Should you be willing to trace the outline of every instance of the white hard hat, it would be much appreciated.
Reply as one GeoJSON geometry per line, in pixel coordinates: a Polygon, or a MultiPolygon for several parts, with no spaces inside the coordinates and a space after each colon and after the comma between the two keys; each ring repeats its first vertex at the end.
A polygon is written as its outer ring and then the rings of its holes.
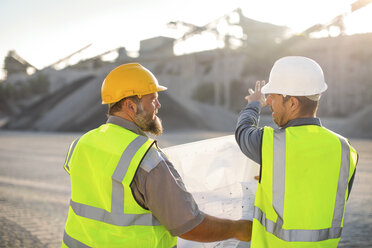
{"type": "Polygon", "coordinates": [[[276,61],[270,73],[269,82],[260,90],[265,94],[271,94],[271,93],[284,95],[297,96],[308,96],[320,94],[326,90],[328,86],[325,82],[323,72],[320,66],[313,60],[305,57],[297,56],[287,56],[289,57],[284,57],[276,61]]]}

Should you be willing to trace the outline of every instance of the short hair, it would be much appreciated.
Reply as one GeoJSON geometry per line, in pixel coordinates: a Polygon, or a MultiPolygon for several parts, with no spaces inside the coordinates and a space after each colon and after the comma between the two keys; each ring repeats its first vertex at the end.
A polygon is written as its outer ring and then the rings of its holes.
{"type": "Polygon", "coordinates": [[[107,115],[113,115],[115,113],[120,111],[125,100],[130,99],[138,106],[141,100],[140,99],[137,95],[133,96],[126,97],[122,99],[117,102],[108,104],[108,111],[107,115]]]}
{"type": "Polygon", "coordinates": [[[319,101],[316,101],[312,100],[305,96],[292,96],[286,95],[288,96],[283,97],[283,103],[284,103],[290,99],[290,97],[294,97],[299,101],[300,105],[300,115],[312,115],[315,113],[316,113],[318,107],[319,101]]]}

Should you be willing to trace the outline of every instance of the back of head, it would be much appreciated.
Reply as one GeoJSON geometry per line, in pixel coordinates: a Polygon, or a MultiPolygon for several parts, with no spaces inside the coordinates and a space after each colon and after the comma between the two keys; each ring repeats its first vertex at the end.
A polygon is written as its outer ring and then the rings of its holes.
{"type": "Polygon", "coordinates": [[[276,61],[270,73],[269,81],[262,89],[262,93],[267,94],[277,94],[295,96],[308,96],[312,100],[318,101],[316,96],[319,95],[327,89],[327,85],[325,82],[323,72],[318,63],[313,60],[306,57],[296,56],[287,56],[289,57],[284,57],[276,61]]]}

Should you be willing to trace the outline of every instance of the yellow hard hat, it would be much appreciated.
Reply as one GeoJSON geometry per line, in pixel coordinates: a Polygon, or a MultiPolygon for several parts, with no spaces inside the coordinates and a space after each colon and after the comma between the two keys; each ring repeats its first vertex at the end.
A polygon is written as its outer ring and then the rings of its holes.
{"type": "Polygon", "coordinates": [[[137,95],[137,96],[141,97],[144,95],[166,90],[167,88],[160,85],[154,75],[147,69],[141,65],[137,63],[130,63],[128,64],[124,64],[112,70],[106,77],[102,85],[101,91],[102,103],[103,104],[115,103],[126,97],[137,95]]]}

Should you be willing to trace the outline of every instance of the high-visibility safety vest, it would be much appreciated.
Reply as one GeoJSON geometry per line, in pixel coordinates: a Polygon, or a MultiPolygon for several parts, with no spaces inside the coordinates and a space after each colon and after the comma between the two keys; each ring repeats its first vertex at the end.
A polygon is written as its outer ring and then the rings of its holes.
{"type": "Polygon", "coordinates": [[[71,198],[68,216],[65,228],[62,247],[137,247],[161,247],[168,248],[176,246],[177,239],[170,234],[149,211],[141,207],[136,201],[132,193],[130,186],[141,161],[154,142],[154,141],[144,136],[138,135],[117,125],[107,123],[87,133],[72,143],[69,150],[64,167],[70,173],[71,183],[71,198]]]}
{"type": "Polygon", "coordinates": [[[346,139],[322,127],[314,125],[305,125],[276,130],[269,127],[264,128],[262,144],[262,171],[256,194],[251,245],[252,248],[285,248],[289,247],[304,248],[325,247],[329,248],[337,247],[342,231],[345,205],[348,195],[348,183],[354,172],[357,161],[357,152],[351,147],[346,139]]]}

